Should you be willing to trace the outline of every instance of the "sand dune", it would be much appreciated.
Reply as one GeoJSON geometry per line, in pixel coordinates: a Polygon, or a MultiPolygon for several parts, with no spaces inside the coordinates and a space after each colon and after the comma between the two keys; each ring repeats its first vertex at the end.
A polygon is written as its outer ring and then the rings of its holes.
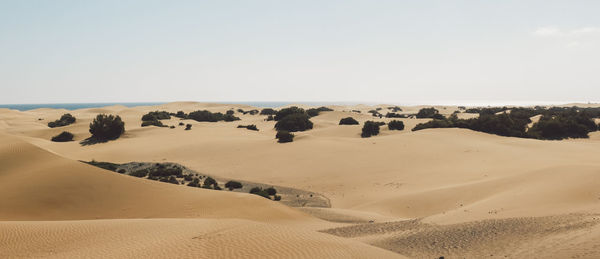
{"type": "MultiPolygon", "coordinates": [[[[425,238],[403,239],[407,233],[387,232],[372,236],[360,234],[369,232],[370,220],[376,223],[414,220],[418,223],[415,231],[435,236],[440,231],[460,240],[461,232],[432,226],[468,226],[476,231],[486,231],[489,222],[509,228],[523,218],[561,217],[575,213],[584,217],[600,213],[600,187],[599,132],[592,133],[589,139],[547,141],[503,137],[460,129],[431,129],[413,132],[409,129],[428,119],[401,119],[406,125],[405,131],[389,131],[384,125],[379,136],[365,139],[359,137],[361,126],[338,125],[339,119],[350,116],[362,123],[367,120],[392,120],[375,118],[366,112],[380,106],[387,113],[386,105],[335,106],[335,110],[312,118],[314,129],[298,133],[294,143],[278,144],[274,138],[273,122],[264,121],[266,116],[236,114],[242,121],[213,123],[174,119],[162,121],[177,128],[141,127],[140,117],[149,110],[188,111],[204,109],[222,112],[232,109],[254,109],[243,105],[179,102],[150,107],[111,107],[70,111],[77,119],[76,124],[54,129],[46,128],[46,122],[59,118],[64,111],[48,109],[23,112],[0,109],[0,140],[8,145],[0,146],[0,194],[9,199],[0,200],[0,220],[66,220],[67,225],[82,219],[186,218],[182,224],[194,224],[191,219],[236,219],[251,222],[259,229],[278,221],[277,226],[295,228],[300,225],[310,231],[338,227],[342,224],[361,224],[357,231],[359,237],[349,241],[373,244],[402,254],[417,257],[438,255],[433,253],[418,253],[422,246],[410,250],[405,246],[389,245],[390,240],[415,240],[420,243],[431,241],[425,238]],[[134,161],[179,163],[196,171],[215,176],[292,187],[326,195],[334,208],[296,210],[255,196],[174,186],[111,173],[74,161],[91,159],[121,163],[134,161]],[[100,111],[118,114],[125,120],[127,133],[118,140],[84,147],[78,142],[89,137],[88,124],[100,111]],[[76,142],[54,143],[48,139],[64,130],[74,133],[76,142]],[[238,124],[256,124],[260,131],[237,129],[238,124]],[[184,131],[179,122],[193,124],[192,131],[184,131]]],[[[535,252],[552,245],[561,235],[571,237],[568,244],[575,249],[552,255],[587,255],[582,251],[591,249],[598,235],[596,224],[575,231],[591,231],[583,236],[571,231],[554,233],[534,223],[532,229],[539,229],[535,236],[524,239],[535,252]]],[[[473,246],[448,255],[479,257],[475,250],[493,251],[494,242],[490,241],[489,247],[473,246]]],[[[511,232],[499,239],[507,241],[524,234],[511,232]]],[[[451,114],[457,107],[437,107],[443,114],[451,114]]],[[[421,106],[403,107],[403,113],[417,112],[421,106]]],[[[535,254],[506,253],[511,257],[529,257],[535,254]]],[[[138,224],[167,224],[158,220],[138,224]]],[[[445,252],[437,246],[430,251],[445,252]]],[[[113,224],[100,221],[91,224],[113,224]]],[[[334,257],[345,257],[340,254],[330,254],[334,257]]]]}

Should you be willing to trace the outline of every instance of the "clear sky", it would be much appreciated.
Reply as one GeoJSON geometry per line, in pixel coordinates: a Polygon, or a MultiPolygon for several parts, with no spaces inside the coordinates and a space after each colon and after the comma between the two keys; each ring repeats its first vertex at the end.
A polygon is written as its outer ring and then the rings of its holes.
{"type": "Polygon", "coordinates": [[[151,101],[324,101],[410,103],[470,103],[600,101],[600,1],[553,0],[475,1],[351,1],[308,1],[226,1],[126,1],[41,1],[0,0],[0,103],[120,102],[151,101]]]}

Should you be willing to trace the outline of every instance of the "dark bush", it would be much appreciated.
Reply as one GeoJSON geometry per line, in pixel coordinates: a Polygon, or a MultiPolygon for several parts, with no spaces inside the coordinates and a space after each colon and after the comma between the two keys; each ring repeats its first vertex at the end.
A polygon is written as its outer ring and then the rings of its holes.
{"type": "Polygon", "coordinates": [[[412,131],[416,131],[428,128],[449,128],[454,126],[454,125],[451,121],[447,120],[439,120],[435,119],[425,123],[420,123],[415,126],[412,130],[412,131]]]}
{"type": "Polygon", "coordinates": [[[165,125],[160,121],[158,120],[153,120],[151,121],[143,121],[141,125],[142,127],[151,126],[164,127],[168,127],[165,125]]]}
{"type": "Polygon", "coordinates": [[[270,188],[266,188],[265,191],[271,196],[276,195],[277,193],[276,189],[273,187],[268,187],[270,188]]]}
{"type": "Polygon", "coordinates": [[[245,128],[249,130],[258,131],[258,127],[257,129],[256,125],[252,124],[250,125],[238,125],[237,128],[245,128]]]}
{"type": "Polygon", "coordinates": [[[185,130],[191,130],[192,126],[192,124],[187,124],[185,130]]]}
{"type": "Polygon", "coordinates": [[[193,180],[193,176],[189,174],[185,175],[183,176],[185,177],[183,177],[185,181],[191,181],[193,180]]]}
{"type": "Polygon", "coordinates": [[[242,109],[237,109],[237,112],[242,113],[244,113],[244,110],[242,109]]]}
{"type": "Polygon", "coordinates": [[[226,115],[233,115],[234,113],[234,111],[232,110],[228,110],[227,112],[226,110],[226,115]]]}
{"type": "Polygon", "coordinates": [[[307,110],[306,113],[311,117],[317,116],[321,113],[320,112],[332,111],[334,110],[327,107],[321,106],[323,107],[316,108],[312,108],[307,110]]]}
{"type": "Polygon", "coordinates": [[[387,118],[408,118],[408,116],[407,115],[399,114],[391,112],[389,112],[384,116],[387,118]]]}
{"type": "Polygon", "coordinates": [[[340,120],[339,125],[358,125],[359,123],[358,121],[351,117],[346,117],[348,118],[343,118],[340,120]]]}
{"type": "Polygon", "coordinates": [[[119,116],[99,114],[93,121],[90,125],[89,131],[94,139],[102,141],[106,140],[110,140],[119,138],[125,131],[124,123],[119,116]]]}
{"type": "Polygon", "coordinates": [[[313,128],[313,123],[309,119],[308,115],[304,113],[294,113],[285,116],[281,119],[275,124],[275,128],[279,131],[285,130],[290,132],[303,131],[313,128]]]}
{"type": "Polygon", "coordinates": [[[255,115],[259,113],[259,111],[255,109],[248,111],[244,111],[243,114],[246,115],[246,114],[255,115]]]}
{"type": "Polygon", "coordinates": [[[393,120],[389,122],[388,123],[388,129],[391,130],[404,130],[405,127],[403,122],[398,120],[393,120]]]}
{"type": "Polygon", "coordinates": [[[281,200],[281,196],[277,195],[274,195],[274,199],[272,200],[276,201],[280,201],[281,200]]]}
{"type": "Polygon", "coordinates": [[[54,142],[65,142],[72,141],[74,136],[72,133],[65,131],[63,131],[63,132],[56,136],[52,137],[51,141],[52,140],[54,142]]]}
{"type": "Polygon", "coordinates": [[[186,125],[182,122],[181,122],[177,125],[182,126],[186,125]]]}
{"type": "Polygon", "coordinates": [[[127,173],[126,172],[126,170],[124,169],[120,169],[116,171],[121,174],[127,173]]]}
{"type": "Polygon", "coordinates": [[[379,134],[380,127],[379,123],[372,121],[366,121],[362,129],[361,137],[365,138],[368,137],[374,136],[379,134]]]}
{"type": "Polygon", "coordinates": [[[292,142],[294,137],[294,134],[287,131],[278,131],[276,135],[276,140],[277,138],[279,143],[283,143],[292,142]]]}
{"type": "Polygon", "coordinates": [[[187,113],[186,115],[183,111],[179,111],[176,113],[171,115],[178,118],[185,119],[187,118],[187,113]]]}
{"type": "Polygon", "coordinates": [[[274,115],[278,112],[277,111],[271,108],[266,108],[261,110],[260,115],[274,115]]]}
{"type": "Polygon", "coordinates": [[[146,177],[148,174],[148,170],[146,169],[142,169],[140,170],[134,171],[130,173],[129,174],[129,175],[137,177],[146,177]]]}
{"type": "Polygon", "coordinates": [[[171,117],[169,113],[165,111],[152,111],[154,112],[150,112],[142,116],[142,121],[153,121],[157,120],[170,119],[171,117]]]}
{"type": "Polygon", "coordinates": [[[161,164],[157,164],[159,165],[150,168],[149,171],[149,176],[152,177],[166,177],[171,176],[182,177],[182,169],[178,167],[167,167],[161,164]]]}
{"type": "Polygon", "coordinates": [[[269,115],[266,119],[266,121],[273,121],[274,120],[274,116],[273,115],[269,115]]]}
{"type": "Polygon", "coordinates": [[[392,112],[401,112],[402,110],[401,108],[397,106],[392,106],[394,107],[388,107],[386,108],[392,110],[392,112]]]}
{"type": "Polygon", "coordinates": [[[190,183],[189,182],[187,186],[196,187],[200,187],[200,183],[198,178],[193,178],[193,179],[190,183]]]}
{"type": "Polygon", "coordinates": [[[294,114],[306,114],[304,110],[304,109],[296,107],[297,106],[293,106],[291,107],[282,109],[275,114],[274,120],[277,121],[278,121],[289,115],[294,114]]]}
{"type": "Polygon", "coordinates": [[[168,177],[163,177],[159,179],[159,181],[164,182],[175,184],[177,184],[178,186],[179,183],[175,177],[174,176],[170,176],[168,177]]]}
{"type": "Polygon", "coordinates": [[[242,188],[243,186],[240,182],[236,181],[229,181],[225,184],[225,188],[228,188],[229,190],[238,189],[242,188]]]}
{"type": "Polygon", "coordinates": [[[171,129],[175,129],[175,126],[172,125],[168,127],[171,129]]]}
{"type": "Polygon", "coordinates": [[[434,118],[435,115],[440,113],[439,112],[439,111],[433,107],[429,108],[424,108],[420,109],[418,113],[416,114],[416,118],[434,118]]]}
{"type": "Polygon", "coordinates": [[[213,186],[213,188],[218,185],[218,184],[215,179],[211,178],[213,177],[208,177],[204,180],[203,185],[203,187],[209,187],[213,186]]]}
{"type": "Polygon", "coordinates": [[[201,110],[197,111],[196,111],[189,113],[188,118],[191,119],[201,122],[210,122],[227,121],[231,121],[240,120],[240,118],[230,114],[225,114],[225,115],[219,112],[215,113],[213,113],[207,110],[201,110]]]}
{"type": "Polygon", "coordinates": [[[255,187],[251,189],[249,193],[257,195],[264,197],[268,199],[271,199],[267,191],[262,189],[262,188],[259,187],[255,187]]]}
{"type": "Polygon", "coordinates": [[[76,118],[71,115],[72,114],[66,113],[68,114],[63,114],[60,119],[53,122],[49,122],[48,125],[48,127],[52,128],[56,127],[60,127],[69,125],[76,122],[76,118]]]}
{"type": "Polygon", "coordinates": [[[358,113],[362,113],[361,112],[360,110],[352,110],[352,112],[358,113]]]}
{"type": "Polygon", "coordinates": [[[103,169],[112,171],[116,171],[119,165],[119,164],[112,163],[108,162],[100,162],[93,160],[88,162],[84,161],[80,161],[87,164],[98,167],[103,169]]]}

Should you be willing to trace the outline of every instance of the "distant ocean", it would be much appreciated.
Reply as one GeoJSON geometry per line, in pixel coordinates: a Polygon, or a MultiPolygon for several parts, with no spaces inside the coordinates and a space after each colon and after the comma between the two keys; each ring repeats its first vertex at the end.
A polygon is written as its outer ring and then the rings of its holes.
{"type": "MultiPolygon", "coordinates": [[[[72,110],[90,108],[97,108],[115,105],[122,105],[127,107],[146,106],[151,106],[165,104],[165,102],[140,102],[138,103],[64,103],[42,104],[0,104],[0,108],[7,108],[22,111],[31,110],[41,108],[46,108],[61,109],[72,110]]],[[[329,102],[216,102],[214,103],[233,104],[241,104],[264,108],[275,108],[295,103],[293,104],[320,105],[334,105],[338,104],[345,105],[357,104],[355,103],[329,102]]]]}

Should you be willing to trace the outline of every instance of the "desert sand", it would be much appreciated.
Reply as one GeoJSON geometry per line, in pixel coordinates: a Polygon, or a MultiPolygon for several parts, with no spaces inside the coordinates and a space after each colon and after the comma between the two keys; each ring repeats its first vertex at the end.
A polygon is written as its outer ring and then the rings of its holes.
{"type": "MultiPolygon", "coordinates": [[[[243,105],[179,102],[150,107],[115,106],[77,110],[39,109],[28,111],[0,110],[0,258],[38,257],[153,258],[175,257],[180,258],[431,258],[470,258],[493,257],[527,258],[599,258],[600,252],[600,133],[592,133],[589,139],[550,141],[504,137],[461,129],[430,129],[414,132],[409,130],[428,119],[401,119],[407,127],[402,131],[390,131],[384,126],[379,136],[360,138],[361,125],[366,120],[388,121],[392,119],[374,119],[367,111],[379,106],[328,106],[334,110],[312,118],[314,129],[297,133],[293,143],[276,143],[274,121],[265,121],[266,116],[234,114],[242,121],[213,123],[182,120],[193,125],[192,131],[184,131],[176,117],[162,122],[177,128],[141,127],[141,116],[150,111],[188,112],[207,109],[213,112],[256,108],[243,105]],[[330,200],[331,208],[290,207],[255,195],[180,186],[122,175],[77,161],[138,162],[174,162],[209,175],[295,188],[321,194],[330,200]],[[88,124],[99,113],[119,114],[125,122],[126,133],[116,141],[82,146],[79,142],[89,137],[88,124]],[[77,118],[76,124],[50,129],[45,125],[68,112],[77,118]],[[63,131],[73,132],[76,141],[62,143],[51,142],[50,138],[63,131]],[[338,125],[339,119],[353,116],[360,125],[338,125]],[[240,124],[256,124],[260,131],[235,128],[240,124]]],[[[435,107],[447,116],[458,107],[435,107]]],[[[404,113],[416,113],[422,106],[402,107],[404,113]]]]}

